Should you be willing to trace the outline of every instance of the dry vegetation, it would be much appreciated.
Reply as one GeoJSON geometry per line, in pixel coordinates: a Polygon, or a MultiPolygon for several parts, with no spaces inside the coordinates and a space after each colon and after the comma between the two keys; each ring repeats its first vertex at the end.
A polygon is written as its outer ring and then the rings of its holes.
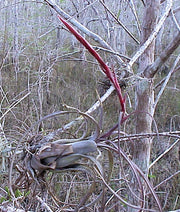
{"type": "MultiPolygon", "coordinates": [[[[139,44],[124,31],[121,24],[116,22],[110,14],[111,10],[136,38],[140,39],[140,32],[138,24],[142,24],[143,1],[115,1],[111,4],[105,1],[107,7],[103,6],[101,1],[56,1],[59,6],[94,33],[99,35],[113,48],[105,51],[101,43],[94,41],[91,36],[83,35],[94,47],[108,65],[116,69],[123,96],[126,95],[126,110],[130,114],[125,122],[121,123],[121,105],[115,91],[95,110],[89,116],[85,113],[96,101],[100,103],[100,97],[104,96],[111,85],[101,70],[96,60],[67,30],[57,19],[57,13],[44,1],[15,0],[11,2],[5,1],[0,2],[1,24],[2,28],[0,35],[0,192],[0,211],[53,211],[105,211],[109,212],[118,211],[138,211],[142,208],[146,211],[180,211],[180,151],[179,147],[180,131],[180,64],[178,60],[180,50],[178,46],[158,71],[154,78],[154,89],[156,98],[164,85],[165,89],[158,102],[153,118],[152,131],[140,135],[136,131],[136,117],[143,111],[135,111],[136,99],[135,95],[136,87],[141,79],[138,75],[138,59],[133,65],[134,74],[127,72],[126,65],[139,49],[139,44]],[[63,143],[73,144],[79,140],[89,140],[93,138],[97,145],[95,153],[87,144],[88,154],[81,154],[80,160],[71,163],[67,166],[57,167],[58,160],[63,156],[68,159],[74,156],[74,153],[69,156],[60,153],[56,156],[55,163],[45,163],[47,170],[32,165],[32,159],[34,155],[39,156],[45,152],[48,144],[63,138],[63,143]],[[136,142],[145,138],[152,138],[152,144],[149,174],[145,175],[135,164],[133,160],[133,147],[136,142]],[[167,85],[163,84],[172,69],[172,74],[167,85]],[[132,179],[134,184],[138,185],[137,190],[133,190],[132,179]],[[115,56],[114,52],[118,52],[120,57],[115,56]],[[117,123],[117,127],[110,131],[117,123]],[[123,59],[123,64],[118,62],[123,59]],[[173,69],[176,59],[177,63],[173,69]]],[[[172,9],[157,37],[155,55],[156,59],[164,49],[173,39],[179,25],[178,21],[180,16],[179,4],[178,0],[173,3],[172,9]]],[[[162,14],[166,5],[166,1],[161,4],[160,10],[162,14]]]]}

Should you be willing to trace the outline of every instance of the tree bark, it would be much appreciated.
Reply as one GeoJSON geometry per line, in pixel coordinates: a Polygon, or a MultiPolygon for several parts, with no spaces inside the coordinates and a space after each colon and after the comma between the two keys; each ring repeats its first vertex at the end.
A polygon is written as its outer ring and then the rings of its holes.
{"type": "MultiPolygon", "coordinates": [[[[137,113],[136,120],[136,133],[140,134],[141,133],[151,133],[152,120],[153,112],[154,94],[153,89],[153,79],[144,77],[143,79],[139,81],[136,87],[136,91],[135,96],[136,98],[135,103],[136,101],[135,109],[137,113]]],[[[159,12],[160,0],[146,0],[145,4],[146,6],[144,12],[144,16],[142,25],[141,44],[143,44],[148,38],[156,25],[159,12]]],[[[139,168],[143,171],[145,175],[148,175],[148,169],[150,160],[151,144],[151,138],[144,138],[139,140],[138,140],[132,144],[132,148],[133,160],[139,168]]],[[[142,73],[149,66],[154,62],[155,39],[148,47],[140,57],[139,60],[139,64],[138,73],[142,73]]],[[[132,176],[131,181],[131,186],[136,195],[140,197],[139,194],[137,185],[132,176]]],[[[133,203],[136,205],[140,204],[137,198],[131,194],[129,196],[129,200],[134,202],[133,203]]],[[[128,211],[138,211],[135,209],[129,208],[128,211]]],[[[146,190],[146,188],[143,189],[146,190]]]]}
{"type": "MultiPolygon", "coordinates": [[[[153,78],[143,78],[138,84],[136,88],[136,109],[137,113],[136,126],[136,133],[150,133],[151,130],[153,111],[154,94],[153,91],[153,78]]],[[[146,7],[144,13],[144,21],[142,27],[142,32],[141,43],[144,43],[146,41],[156,25],[159,12],[160,0],[146,0],[146,7]]],[[[142,139],[136,142],[134,145],[133,159],[146,175],[148,174],[148,169],[150,157],[151,141],[148,137],[148,139],[142,139]]],[[[144,71],[149,66],[154,62],[155,39],[144,52],[139,59],[139,67],[138,72],[140,73],[144,71]]]]}
{"type": "Polygon", "coordinates": [[[155,61],[152,65],[148,66],[146,70],[144,71],[144,75],[148,78],[152,78],[157,72],[159,68],[163,65],[172,53],[179,47],[180,43],[180,32],[178,32],[174,38],[169,44],[162,52],[160,55],[155,61]]]}

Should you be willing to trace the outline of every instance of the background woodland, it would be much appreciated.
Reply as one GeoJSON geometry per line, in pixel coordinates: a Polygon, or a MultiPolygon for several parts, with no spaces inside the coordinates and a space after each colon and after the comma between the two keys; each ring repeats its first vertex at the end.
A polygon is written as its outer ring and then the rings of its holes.
{"type": "MultiPolygon", "coordinates": [[[[0,210],[5,211],[56,211],[140,211],[135,207],[130,207],[133,205],[147,209],[141,211],[180,211],[180,150],[179,146],[180,132],[180,13],[180,0],[166,1],[148,0],[144,1],[132,0],[128,1],[124,0],[103,1],[99,0],[56,0],[52,1],[34,0],[0,0],[0,112],[0,210]],[[98,153],[93,153],[96,160],[86,158],[82,159],[88,170],[63,170],[59,173],[47,171],[42,179],[38,179],[38,184],[32,177],[22,178],[27,171],[23,162],[23,152],[32,140],[42,143],[43,139],[53,134],[53,140],[62,139],[77,139],[82,136],[84,130],[82,122],[74,123],[80,113],[70,113],[45,120],[34,126],[42,118],[57,111],[66,111],[68,106],[75,108],[84,113],[90,109],[90,114],[100,126],[102,135],[97,138],[99,144],[98,153]],[[116,73],[121,89],[122,95],[126,97],[126,111],[129,115],[126,121],[121,124],[121,106],[113,86],[103,72],[97,61],[77,39],[68,30],[57,17],[57,13],[75,28],[93,47],[101,56],[107,65],[116,73]],[[142,175],[137,179],[129,161],[137,165],[147,178],[159,200],[162,208],[158,209],[158,204],[142,175]],[[137,180],[142,181],[145,203],[139,204],[140,193],[137,180]],[[88,171],[99,164],[103,167],[104,176],[98,175],[97,168],[90,175],[88,171]],[[112,133],[107,136],[103,137],[116,123],[120,123],[112,133]],[[95,102],[101,102],[102,107],[92,108],[95,102]],[[143,51],[141,48],[149,38],[149,42],[143,51]],[[85,202],[83,198],[86,193],[90,194],[85,202]],[[157,33],[150,42],[150,35],[153,33],[157,33]],[[55,135],[59,128],[65,130],[55,135]],[[155,28],[161,24],[160,30],[155,28]],[[28,181],[26,187],[23,180],[28,181]],[[125,153],[128,159],[121,155],[125,153]],[[164,21],[160,22],[164,14],[164,21]],[[171,50],[166,51],[168,45],[171,50]],[[95,181],[96,187],[92,186],[95,181]]],[[[86,129],[86,137],[93,136],[96,130],[94,123],[88,121],[86,129]]]]}

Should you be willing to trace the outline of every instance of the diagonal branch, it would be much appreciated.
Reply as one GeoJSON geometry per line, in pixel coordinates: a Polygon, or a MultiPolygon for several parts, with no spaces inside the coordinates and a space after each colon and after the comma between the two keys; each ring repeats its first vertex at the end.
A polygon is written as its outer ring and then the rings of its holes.
{"type": "Polygon", "coordinates": [[[146,78],[151,78],[156,74],[158,70],[165,62],[174,51],[179,47],[180,43],[180,32],[178,32],[174,38],[164,50],[160,55],[155,61],[153,64],[148,67],[147,68],[144,72],[144,76],[148,77],[146,78]]]}
{"type": "MultiPolygon", "coordinates": [[[[89,37],[98,43],[103,47],[108,49],[114,52],[114,51],[108,43],[103,40],[100,36],[94,33],[81,24],[75,19],[73,18],[64,11],[52,0],[43,0],[51,7],[61,16],[67,20],[68,18],[68,20],[72,25],[77,27],[80,31],[84,33],[89,37]]],[[[116,55],[115,57],[118,62],[119,63],[123,63],[123,59],[122,61],[121,58],[116,55]]]]}
{"type": "Polygon", "coordinates": [[[111,15],[115,20],[126,32],[137,44],[141,44],[140,43],[135,37],[127,28],[113,13],[111,11],[104,3],[102,0],[100,0],[100,2],[103,6],[111,15]]]}
{"type": "Polygon", "coordinates": [[[141,32],[141,28],[139,19],[137,13],[134,2],[133,0],[130,0],[131,5],[130,6],[133,13],[136,21],[137,23],[137,27],[139,31],[140,34],[141,32]]]}
{"type": "MultiPolygon", "coordinates": [[[[44,139],[47,143],[48,142],[54,138],[57,134],[66,131],[64,130],[68,130],[73,127],[77,124],[84,120],[84,117],[83,116],[79,116],[79,117],[63,126],[63,127],[53,131],[53,132],[48,133],[45,137],[44,135],[43,141],[44,139]]],[[[106,92],[100,99],[100,100],[95,103],[93,103],[95,104],[84,113],[86,114],[90,114],[96,110],[100,105],[102,103],[108,98],[115,89],[113,85],[111,85],[109,89],[106,92]]]]}
{"type": "Polygon", "coordinates": [[[178,139],[167,149],[157,158],[149,165],[149,169],[163,157],[165,156],[163,155],[165,155],[177,144],[180,140],[180,139],[178,139]]]}
{"type": "Polygon", "coordinates": [[[137,51],[135,55],[134,55],[129,63],[129,66],[132,67],[132,66],[137,60],[144,52],[152,42],[154,40],[158,33],[165,21],[168,16],[169,13],[172,7],[172,0],[168,0],[167,3],[165,11],[163,15],[160,19],[158,23],[153,31],[149,37],[144,44],[140,47],[139,51],[137,51]]]}
{"type": "Polygon", "coordinates": [[[170,78],[171,78],[171,76],[173,73],[176,67],[176,66],[180,60],[180,54],[179,54],[174,63],[173,66],[167,76],[159,92],[157,96],[154,104],[153,107],[155,109],[157,104],[165,89],[167,84],[168,83],[170,78]]]}
{"type": "Polygon", "coordinates": [[[177,20],[173,11],[172,9],[171,11],[171,15],[174,22],[178,30],[180,31],[180,26],[177,20]]]}

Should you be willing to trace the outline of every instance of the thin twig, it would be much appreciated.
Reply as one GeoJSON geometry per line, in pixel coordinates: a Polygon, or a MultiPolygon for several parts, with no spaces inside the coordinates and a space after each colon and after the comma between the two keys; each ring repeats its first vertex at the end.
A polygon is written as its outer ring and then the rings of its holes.
{"type": "Polygon", "coordinates": [[[153,188],[156,189],[163,184],[168,181],[172,178],[180,173],[180,170],[176,172],[172,175],[164,180],[160,183],[153,188]]]}
{"type": "MultiPolygon", "coordinates": [[[[163,84],[166,79],[166,77],[164,78],[154,86],[154,89],[158,88],[159,86],[163,84]]],[[[180,70],[180,66],[179,66],[173,71],[172,75],[173,74],[180,70]]]]}
{"type": "Polygon", "coordinates": [[[121,54],[118,52],[112,51],[108,49],[98,46],[93,46],[95,49],[104,51],[112,54],[117,55],[120,57],[124,58],[129,61],[130,61],[131,58],[125,55],[121,54]]]}
{"type": "Polygon", "coordinates": [[[100,2],[104,7],[111,15],[115,20],[127,33],[137,44],[141,44],[140,43],[134,36],[127,28],[119,19],[115,16],[107,6],[107,4],[106,6],[102,0],[100,0],[100,2]]]}
{"type": "Polygon", "coordinates": [[[172,18],[178,30],[180,31],[180,27],[179,23],[178,23],[173,11],[172,9],[171,12],[172,18]]]}
{"type": "Polygon", "coordinates": [[[153,167],[152,166],[156,163],[166,154],[180,141],[180,139],[178,139],[167,149],[157,158],[149,165],[149,169],[153,167]]]}
{"type": "MultiPolygon", "coordinates": [[[[84,33],[89,37],[91,38],[98,43],[103,47],[108,49],[112,51],[114,51],[108,43],[103,40],[100,36],[94,33],[81,24],[75,19],[68,14],[64,11],[56,4],[55,3],[54,1],[50,0],[43,0],[51,7],[60,15],[70,22],[72,25],[77,27],[80,31],[84,33]]],[[[122,62],[123,64],[123,60],[119,57],[115,55],[116,60],[121,64],[122,62]]]]}
{"type": "MultiPolygon", "coordinates": [[[[129,141],[129,139],[134,140],[135,140],[145,137],[145,138],[159,136],[164,136],[176,138],[180,139],[180,131],[175,131],[171,132],[164,132],[158,133],[160,132],[156,133],[148,133],[138,134],[134,134],[122,136],[120,137],[121,141],[129,141]]],[[[115,143],[117,140],[117,136],[114,140],[115,143]]],[[[116,133],[115,131],[114,133],[116,133]]]]}
{"type": "Polygon", "coordinates": [[[179,54],[174,63],[173,66],[167,76],[158,94],[155,100],[153,107],[155,109],[157,105],[157,104],[159,101],[159,100],[163,93],[166,87],[166,86],[170,79],[172,74],[174,71],[180,59],[180,54],[179,54]]]}
{"type": "Polygon", "coordinates": [[[1,121],[3,117],[17,105],[28,96],[30,95],[30,92],[28,93],[17,101],[16,103],[12,103],[9,107],[9,109],[5,111],[5,113],[0,117],[0,121],[1,121]]]}
{"type": "Polygon", "coordinates": [[[36,199],[41,203],[42,207],[46,209],[47,211],[52,212],[53,212],[49,206],[46,204],[48,203],[46,203],[37,195],[36,194],[36,199]]]}
{"type": "Polygon", "coordinates": [[[139,31],[139,35],[141,32],[140,21],[139,21],[137,13],[135,8],[134,1],[132,0],[130,0],[132,6],[130,6],[135,17],[137,23],[137,27],[139,31]]]}

